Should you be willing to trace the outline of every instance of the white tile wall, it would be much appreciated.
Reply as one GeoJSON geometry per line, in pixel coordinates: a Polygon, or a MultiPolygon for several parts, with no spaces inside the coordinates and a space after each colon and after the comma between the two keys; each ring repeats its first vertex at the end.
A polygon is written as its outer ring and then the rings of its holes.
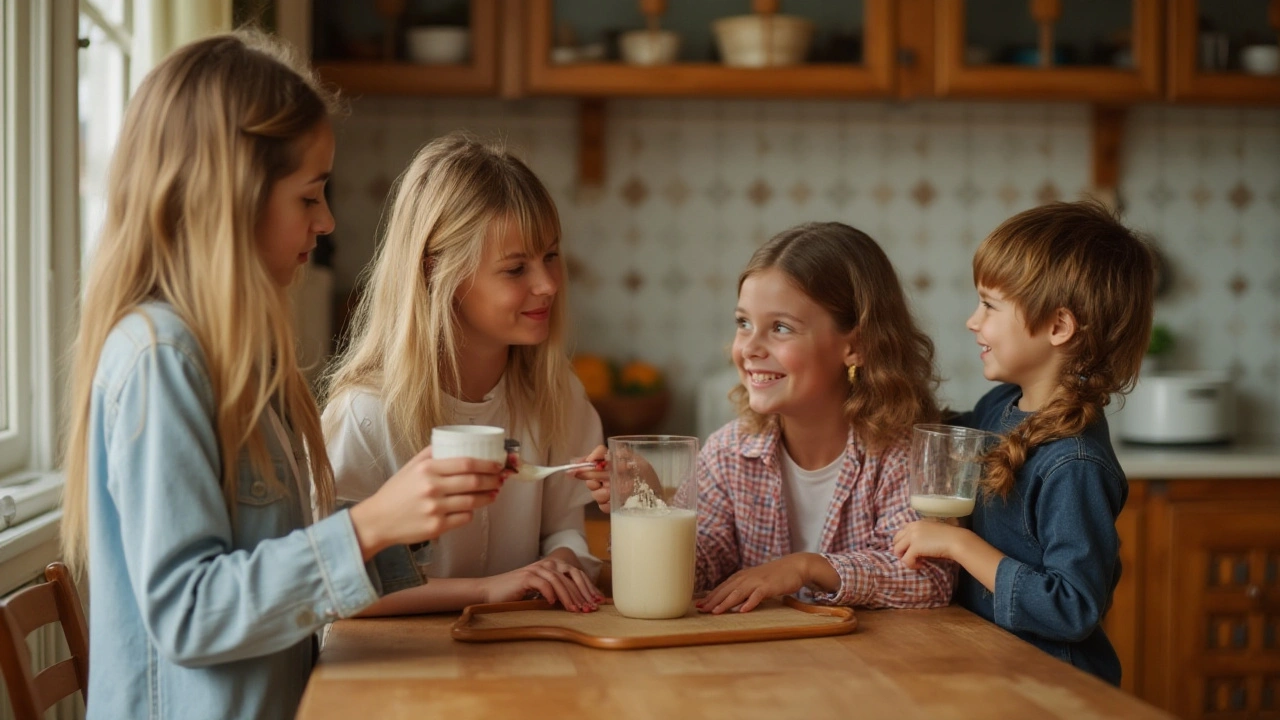
{"type": "MultiPolygon", "coordinates": [[[[731,336],[737,274],[758,244],[782,229],[809,220],[841,220],[867,231],[885,247],[912,299],[919,321],[937,343],[945,402],[968,407],[987,389],[964,321],[974,303],[969,260],[978,241],[1005,217],[1050,198],[1077,199],[1089,183],[1089,111],[1083,104],[1020,104],[618,100],[607,104],[606,183],[601,189],[576,187],[577,105],[569,100],[437,100],[359,99],[340,129],[333,202],[338,221],[337,286],[350,288],[372,254],[380,212],[390,183],[422,142],[455,128],[506,139],[544,180],[560,205],[571,272],[570,299],[579,350],[653,361],[665,368],[678,395],[666,429],[693,432],[693,390],[698,380],[724,364],[731,336]]],[[[1123,190],[1127,221],[1155,238],[1174,266],[1174,290],[1157,304],[1157,320],[1169,324],[1179,338],[1175,367],[1233,370],[1243,395],[1241,428],[1248,437],[1280,439],[1280,110],[1145,107],[1133,110],[1126,131],[1123,190]]]]}

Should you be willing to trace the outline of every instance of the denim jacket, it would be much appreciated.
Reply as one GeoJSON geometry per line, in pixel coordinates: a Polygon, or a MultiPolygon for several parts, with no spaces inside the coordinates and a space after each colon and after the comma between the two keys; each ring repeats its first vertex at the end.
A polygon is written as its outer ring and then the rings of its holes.
{"type": "MultiPolygon", "coordinates": [[[[1078,436],[1057,440],[1032,449],[1007,498],[990,497],[977,505],[972,517],[972,529],[1006,556],[998,565],[994,594],[967,573],[962,573],[957,594],[958,603],[1054,656],[1118,686],[1122,674],[1118,657],[1100,625],[1120,576],[1119,543],[1115,522],[1127,498],[1128,484],[1111,447],[1106,420],[1101,419],[1078,436]]],[[[1005,435],[1031,414],[1016,408],[1022,392],[1017,385],[1002,385],[987,393],[974,410],[956,422],[1005,435]]]]}
{"type": "MultiPolygon", "coordinates": [[[[285,718],[294,716],[314,660],[314,634],[327,622],[356,613],[379,598],[380,580],[363,562],[349,513],[344,510],[307,526],[309,497],[300,497],[289,458],[267,418],[261,423],[279,483],[268,483],[241,458],[235,513],[228,512],[223,495],[213,393],[203,354],[193,334],[169,306],[151,302],[118,323],[106,340],[93,381],[88,442],[90,637],[89,718],[285,718]]],[[[307,466],[297,443],[288,434],[299,468],[307,466]]]]}

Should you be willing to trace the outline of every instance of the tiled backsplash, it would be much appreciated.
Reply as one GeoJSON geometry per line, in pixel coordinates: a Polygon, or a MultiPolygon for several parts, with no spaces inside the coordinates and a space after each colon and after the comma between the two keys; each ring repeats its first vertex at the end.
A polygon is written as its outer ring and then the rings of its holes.
{"type": "MultiPolygon", "coordinates": [[[[693,391],[700,379],[727,364],[738,274],[757,245],[784,228],[809,220],[841,220],[866,231],[885,247],[912,299],[917,318],[936,344],[946,403],[968,408],[986,389],[972,336],[962,326],[975,303],[969,260],[981,237],[1009,215],[1046,200],[1079,198],[1090,182],[1089,107],[1075,104],[1026,104],[611,100],[607,107],[606,182],[600,189],[576,186],[577,105],[571,101],[359,99],[340,130],[332,201],[338,220],[337,286],[351,287],[373,251],[377,226],[391,183],[421,143],[455,128],[506,141],[544,179],[561,209],[577,350],[653,360],[667,371],[677,397],[666,429],[693,433],[693,391]]],[[[1122,191],[1126,221],[1154,238],[1172,264],[1173,289],[1158,301],[1156,314],[1179,338],[1173,368],[1233,370],[1241,397],[1241,431],[1247,437],[1280,439],[1280,110],[1143,107],[1133,110],[1126,128],[1122,191]]]]}

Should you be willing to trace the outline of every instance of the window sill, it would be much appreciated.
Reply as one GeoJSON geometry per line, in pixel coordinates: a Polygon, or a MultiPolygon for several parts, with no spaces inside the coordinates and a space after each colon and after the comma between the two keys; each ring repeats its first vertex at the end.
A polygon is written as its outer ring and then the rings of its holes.
{"type": "Polygon", "coordinates": [[[5,595],[41,576],[45,567],[58,558],[60,553],[59,534],[62,511],[58,509],[45,513],[0,532],[0,596],[5,595]]]}

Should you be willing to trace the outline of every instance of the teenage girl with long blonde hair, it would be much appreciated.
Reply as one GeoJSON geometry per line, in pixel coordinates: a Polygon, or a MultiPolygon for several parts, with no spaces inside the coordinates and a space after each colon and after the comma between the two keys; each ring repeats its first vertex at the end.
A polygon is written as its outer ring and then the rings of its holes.
{"type": "Polygon", "coordinates": [[[1121,572],[1115,522],[1127,499],[1128,484],[1111,445],[1104,409],[1113,397],[1132,390],[1149,340],[1153,311],[1154,263],[1149,248],[1104,208],[1091,202],[1049,204],[1020,213],[1001,224],[980,244],[972,264],[980,304],[966,324],[977,338],[985,379],[1003,382],[956,422],[1001,434],[1004,440],[988,455],[985,491],[972,516],[972,530],[936,522],[915,522],[895,537],[895,551],[912,567],[923,557],[953,559],[964,568],[956,598],[965,607],[1069,663],[1118,685],[1121,674],[1119,659],[1101,627],[1121,572]]]}
{"type": "MultiPolygon", "coordinates": [[[[540,464],[560,464],[600,447],[601,423],[570,367],[564,348],[565,299],[559,216],[546,188],[521,160],[501,148],[454,133],[424,146],[398,180],[388,224],[355,316],[353,339],[333,367],[323,421],[340,501],[358,501],[377,491],[384,480],[429,440],[433,426],[456,424],[502,426],[521,443],[521,457],[540,464]]],[[[431,544],[429,562],[421,567],[431,582],[389,596],[368,612],[390,614],[451,610],[475,603],[512,600],[536,593],[573,611],[593,611],[602,597],[592,582],[600,564],[585,546],[583,505],[590,499],[580,482],[561,474],[535,482],[508,481],[500,498],[471,525],[451,532],[431,544]]]]}
{"type": "Polygon", "coordinates": [[[469,521],[473,512],[493,501],[502,476],[498,464],[467,460],[431,460],[429,451],[419,452],[372,497],[347,511],[331,512],[334,490],[317,408],[297,364],[287,287],[321,235],[335,226],[323,195],[334,154],[333,101],[278,45],[258,34],[238,33],[207,38],[178,49],[148,74],[130,103],[111,165],[107,217],[87,279],[75,349],[63,529],[64,555],[77,571],[88,573],[91,656],[87,715],[102,718],[149,717],[282,718],[295,714],[315,656],[314,633],[326,623],[357,612],[377,600],[383,579],[365,564],[384,548],[428,540],[469,521]]]}

